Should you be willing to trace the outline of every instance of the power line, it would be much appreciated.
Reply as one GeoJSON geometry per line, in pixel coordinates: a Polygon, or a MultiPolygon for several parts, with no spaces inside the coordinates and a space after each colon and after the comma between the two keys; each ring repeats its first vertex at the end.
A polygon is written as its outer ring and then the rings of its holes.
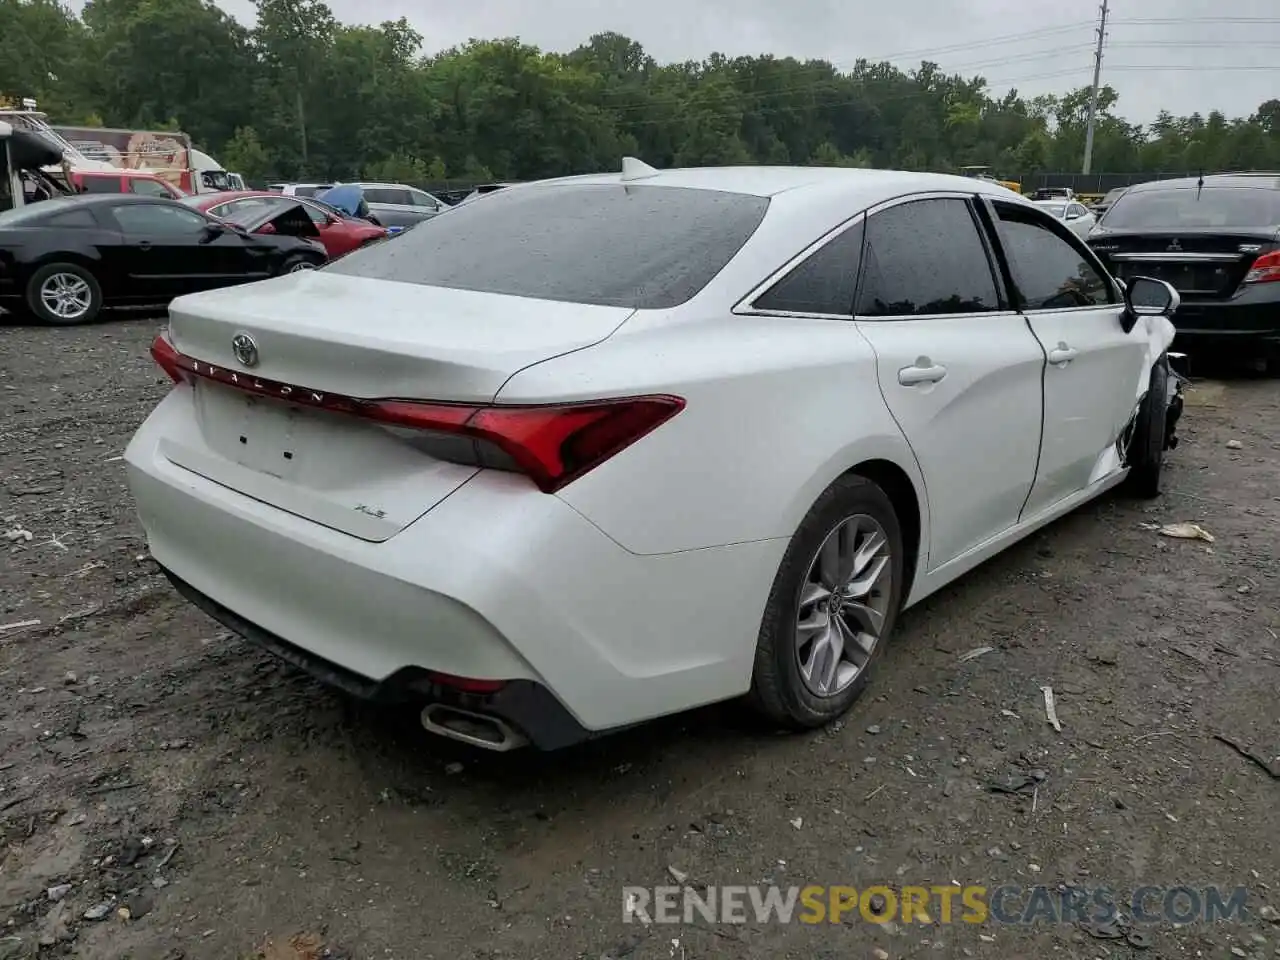
{"type": "Polygon", "coordinates": [[[1185,64],[1169,65],[1139,65],[1110,65],[1108,70],[1125,72],[1138,71],[1181,72],[1187,71],[1208,72],[1257,71],[1280,73],[1280,66],[1274,65],[1245,65],[1237,64],[1203,65],[1198,64],[1192,65],[1185,64]]]}
{"type": "Polygon", "coordinates": [[[1191,25],[1214,24],[1280,24],[1280,17],[1171,17],[1169,18],[1129,18],[1113,20],[1112,23],[1118,25],[1176,25],[1187,24],[1191,25]]]}
{"type": "MultiPolygon", "coordinates": [[[[1242,45],[1239,40],[1209,41],[1194,40],[1190,41],[1168,40],[1154,40],[1152,41],[1113,41],[1109,43],[1109,48],[1128,48],[1132,49],[1155,48],[1208,48],[1212,49],[1233,48],[1239,49],[1242,45]]],[[[1251,48],[1269,48],[1280,47],[1280,41],[1261,41],[1250,39],[1247,46],[1251,48]]]]}

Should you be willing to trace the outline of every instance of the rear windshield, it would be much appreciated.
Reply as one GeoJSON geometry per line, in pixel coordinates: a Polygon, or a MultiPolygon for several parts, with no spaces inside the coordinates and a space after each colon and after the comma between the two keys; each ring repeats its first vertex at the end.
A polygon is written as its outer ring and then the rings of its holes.
{"type": "Polygon", "coordinates": [[[1060,219],[1065,217],[1066,208],[1066,204],[1054,204],[1040,203],[1039,206],[1051,215],[1060,219]]]}
{"type": "Polygon", "coordinates": [[[649,185],[549,184],[493,192],[483,203],[462,204],[420,223],[390,242],[359,249],[324,268],[334,273],[539,299],[658,310],[682,304],[704,288],[741,248],[762,221],[768,206],[768,198],[736,193],[649,185]]]}
{"type": "Polygon", "coordinates": [[[1104,226],[1111,229],[1154,229],[1207,227],[1248,228],[1280,225],[1280,191],[1264,188],[1207,186],[1201,189],[1191,186],[1126,193],[1111,206],[1104,219],[1104,226]]]}

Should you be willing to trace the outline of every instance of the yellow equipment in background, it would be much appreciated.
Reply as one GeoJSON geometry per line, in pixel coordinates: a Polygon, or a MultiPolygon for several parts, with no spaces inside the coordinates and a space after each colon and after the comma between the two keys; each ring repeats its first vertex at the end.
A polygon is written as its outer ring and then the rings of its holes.
{"type": "Polygon", "coordinates": [[[983,165],[961,166],[960,171],[963,175],[974,178],[996,183],[1015,192],[1021,193],[1021,184],[1016,181],[1002,180],[990,175],[988,166],[983,165]]]}

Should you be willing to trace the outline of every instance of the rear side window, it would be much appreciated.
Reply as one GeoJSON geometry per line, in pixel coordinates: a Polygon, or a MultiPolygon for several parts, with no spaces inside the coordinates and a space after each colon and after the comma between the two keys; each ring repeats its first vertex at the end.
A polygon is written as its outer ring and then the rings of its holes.
{"type": "Polygon", "coordinates": [[[864,234],[864,224],[860,222],[834,238],[790,271],[787,275],[753,303],[753,308],[760,310],[847,317],[851,315],[864,234]]]}
{"type": "Polygon", "coordinates": [[[145,235],[180,236],[197,234],[210,222],[200,214],[178,205],[143,203],[115,206],[112,212],[125,235],[145,235]]]}
{"type": "Polygon", "coordinates": [[[906,202],[875,214],[867,220],[863,279],[856,313],[862,317],[891,317],[989,312],[999,309],[999,299],[989,259],[966,201],[960,199],[940,198],[906,202]]]}
{"type": "Polygon", "coordinates": [[[312,197],[321,192],[331,189],[331,185],[307,185],[305,186],[296,186],[293,192],[295,196],[306,197],[312,197]]]}
{"type": "Polygon", "coordinates": [[[80,182],[84,193],[123,193],[123,187],[120,176],[84,176],[80,182]]]}
{"type": "Polygon", "coordinates": [[[486,197],[484,203],[467,203],[454,208],[445,216],[425,220],[390,243],[378,244],[349,254],[324,269],[333,273],[558,301],[648,309],[668,308],[684,303],[705,287],[741,248],[761,222],[769,205],[766,197],[709,190],[650,185],[560,184],[503,190],[486,197]]]}
{"type": "Polygon", "coordinates": [[[997,229],[1014,281],[1025,302],[1025,309],[1031,310],[1099,306],[1114,302],[1116,296],[1112,286],[1074,245],[1056,232],[1033,211],[996,201],[997,229]]]}
{"type": "Polygon", "coordinates": [[[394,204],[399,205],[412,205],[412,199],[408,190],[392,188],[365,188],[363,191],[366,201],[372,203],[394,204]]]}
{"type": "Polygon", "coordinates": [[[72,209],[49,217],[45,224],[51,227],[89,229],[97,228],[98,224],[91,212],[85,209],[72,209]]]}

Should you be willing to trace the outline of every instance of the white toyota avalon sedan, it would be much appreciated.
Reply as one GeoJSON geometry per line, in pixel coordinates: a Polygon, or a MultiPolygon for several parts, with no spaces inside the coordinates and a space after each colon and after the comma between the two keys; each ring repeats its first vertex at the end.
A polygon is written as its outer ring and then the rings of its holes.
{"type": "Polygon", "coordinates": [[[1137,278],[1122,288],[1064,223],[999,186],[954,176],[866,170],[757,167],[658,171],[630,158],[621,172],[516,185],[422,223],[394,242],[362,249],[319,270],[177,299],[152,355],[176,385],[134,436],[127,453],[130,481],[152,554],[182,594],[225,625],[327,681],[360,696],[417,701],[427,730],[492,749],[557,748],[610,729],[744,694],[773,721],[803,729],[840,717],[861,693],[892,634],[896,614],[1034,530],[1126,480],[1139,495],[1154,495],[1181,403],[1167,358],[1178,294],[1162,282],[1137,278]]]}

